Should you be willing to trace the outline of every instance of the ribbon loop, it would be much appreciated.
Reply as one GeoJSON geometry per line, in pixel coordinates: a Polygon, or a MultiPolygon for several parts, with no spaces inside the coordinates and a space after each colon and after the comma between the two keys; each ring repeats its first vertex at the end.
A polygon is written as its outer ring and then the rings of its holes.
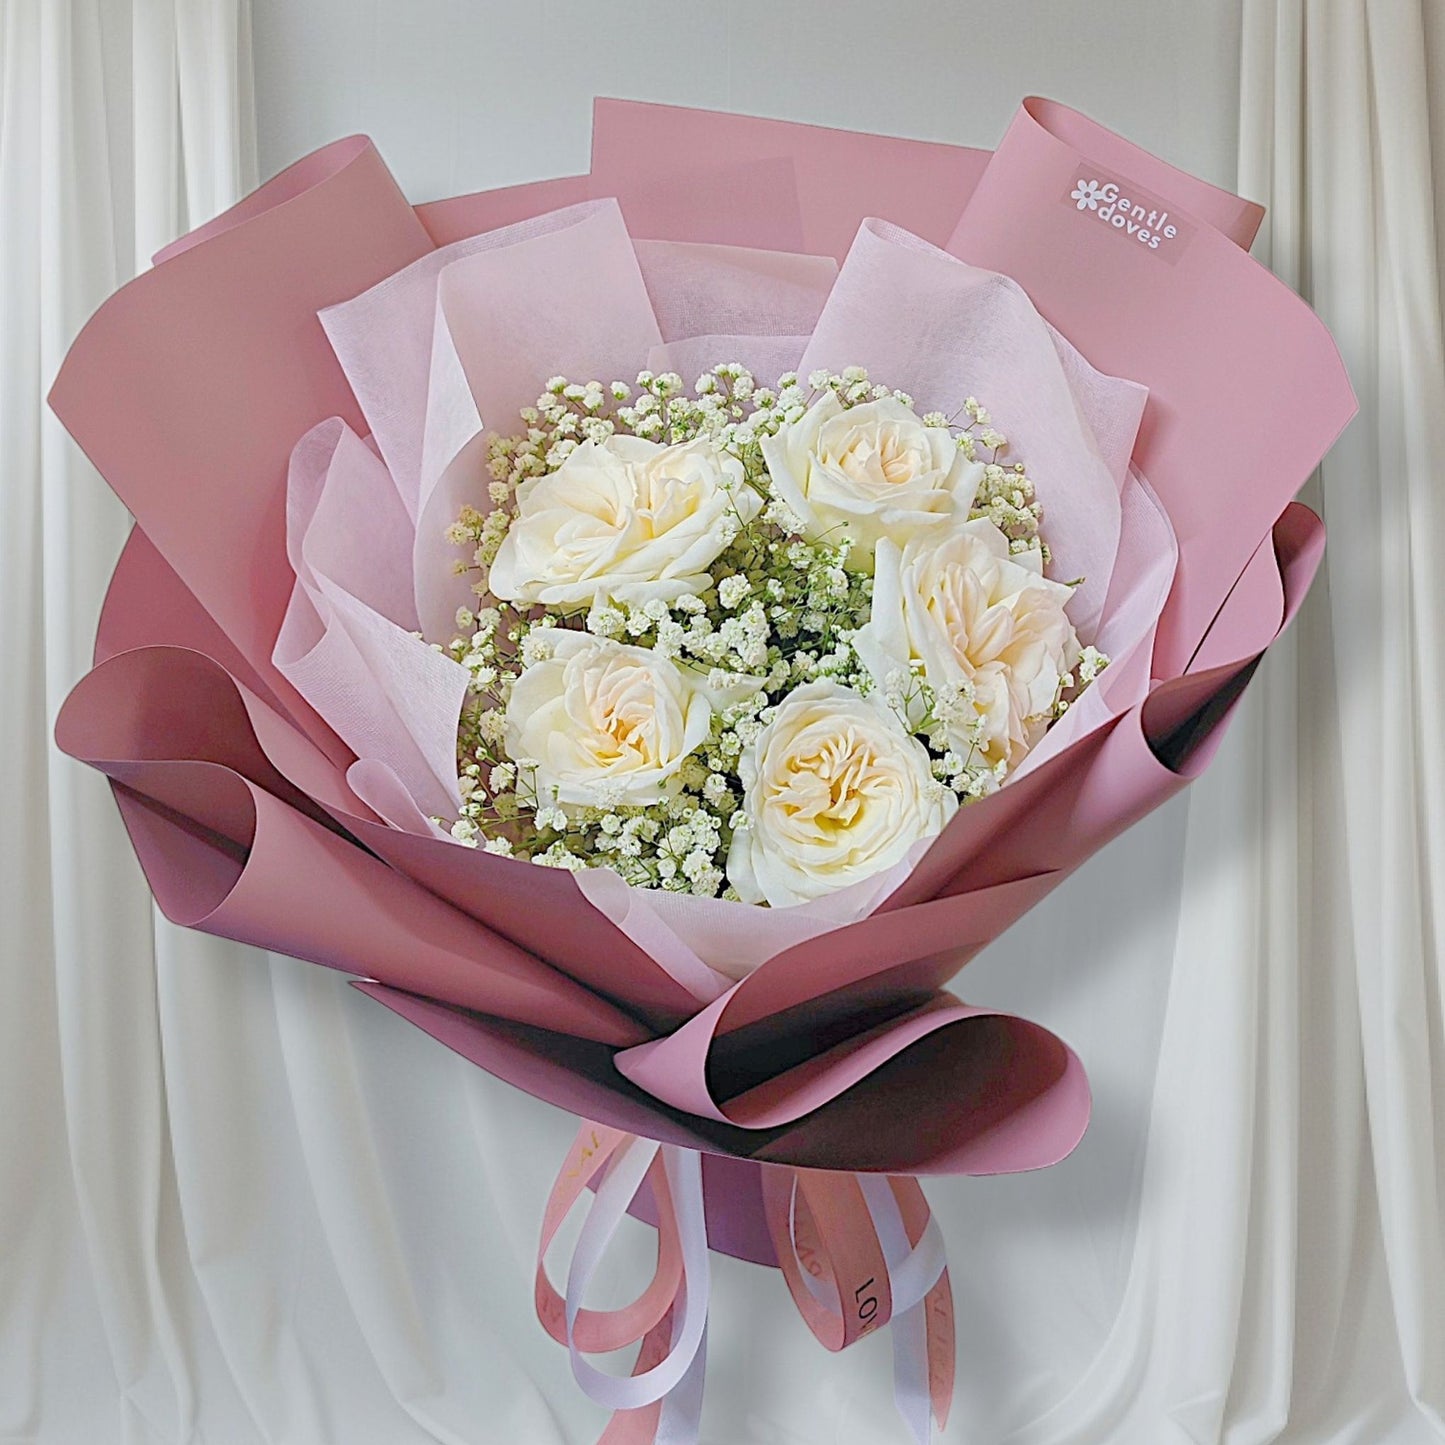
{"type": "Polygon", "coordinates": [[[779,1263],[799,1311],[815,1336],[830,1351],[839,1351],[886,1323],[892,1314],[892,1286],[876,1231],[871,1227],[858,1176],[821,1171],[768,1168],[763,1181],[765,1208],[779,1263]]]}
{"type": "Polygon", "coordinates": [[[669,1146],[589,1123],[582,1128],[550,1195],[544,1220],[536,1278],[537,1313],[550,1334],[568,1347],[574,1377],[588,1396],[616,1412],[601,1440],[609,1445],[695,1445],[701,1406],[710,1272],[699,1153],[669,1146]],[[612,1311],[585,1311],[580,1303],[616,1230],[645,1180],[653,1189],[659,1223],[658,1266],[650,1285],[631,1305],[612,1311]],[[546,1275],[544,1256],[563,1220],[584,1189],[602,1176],[571,1259],[564,1296],[559,1296],[546,1275]],[[641,1347],[631,1377],[616,1377],[596,1368],[583,1358],[584,1352],[607,1352],[641,1340],[641,1347]]]}
{"type": "MultiPolygon", "coordinates": [[[[658,1259],[655,1275],[645,1290],[630,1306],[608,1311],[580,1310],[573,1325],[573,1338],[585,1353],[608,1353],[642,1339],[663,1320],[675,1300],[682,1278],[681,1247],[665,1171],[657,1160],[646,1176],[658,1205],[659,1232],[658,1259]]],[[[538,1318],[555,1341],[568,1345],[565,1304],[546,1273],[544,1258],[568,1213],[589,1184],[633,1136],[602,1126],[584,1123],[551,1190],[545,1211],[535,1279],[535,1301],[538,1318]]]]}
{"type": "MultiPolygon", "coordinates": [[[[697,1445],[705,1368],[709,1262],[700,1154],[602,1126],[586,1124],[578,1135],[547,1202],[537,1269],[536,1298],[539,1317],[550,1334],[569,1349],[574,1376],[589,1397],[615,1411],[598,1445],[697,1445]],[[581,1301],[613,1236],[644,1183],[652,1189],[659,1229],[657,1268],[646,1289],[629,1305],[610,1311],[586,1310],[581,1301]],[[597,1190],[571,1259],[564,1296],[547,1278],[543,1257],[568,1213],[590,1183],[597,1190]],[[641,1343],[630,1377],[607,1375],[582,1357],[641,1343]]],[[[823,1346],[835,1352],[892,1322],[896,1405],[919,1445],[929,1445],[933,1421],[945,1425],[955,1383],[953,1309],[943,1239],[916,1179],[761,1165],[764,1209],[778,1262],[800,1314],[823,1346]]]]}
{"type": "Polygon", "coordinates": [[[943,1240],[915,1178],[851,1175],[775,1167],[764,1170],[763,1191],[769,1227],[782,1271],[805,1322],[826,1349],[839,1350],[891,1319],[893,1330],[896,1403],[917,1441],[927,1445],[933,1417],[942,1428],[951,1406],[955,1367],[952,1299],[943,1240]]]}

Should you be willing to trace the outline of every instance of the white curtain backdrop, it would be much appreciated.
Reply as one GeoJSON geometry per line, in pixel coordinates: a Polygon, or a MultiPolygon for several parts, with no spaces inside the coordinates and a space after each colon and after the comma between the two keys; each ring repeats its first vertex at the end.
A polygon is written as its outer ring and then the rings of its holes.
{"type": "MultiPolygon", "coordinates": [[[[1083,869],[958,980],[970,998],[1033,1015],[1075,1043],[1096,1086],[1096,1122],[1074,1157],[1039,1176],[929,1184],[951,1253],[961,1327],[955,1445],[1428,1445],[1445,1440],[1445,1046],[1435,918],[1445,903],[1445,736],[1435,720],[1445,614],[1438,573],[1445,422],[1436,206],[1445,214],[1445,79],[1445,36],[1432,0],[1242,0],[1237,187],[1271,209],[1257,254],[1319,308],[1342,344],[1363,408],[1312,492],[1333,531],[1327,571],[1288,642],[1271,654],[1210,774],[1083,869]]],[[[172,929],[155,916],[103,782],[53,751],[49,722],[85,662],[126,517],[41,404],[64,348],[91,310],[169,238],[227,205],[256,181],[249,0],[0,0],[0,1043],[0,1440],[7,1445],[577,1445],[602,1423],[531,1315],[531,1264],[541,1207],[574,1121],[487,1078],[320,970],[172,929]]],[[[828,1357],[804,1330],[776,1274],[717,1260],[704,1435],[714,1445],[873,1445],[906,1438],[892,1408],[887,1340],[828,1357]]],[[[543,6],[574,46],[536,84],[538,116],[590,104],[591,90],[768,110],[796,88],[748,91],[728,61],[776,8],[741,0],[738,14],[639,0],[623,39],[601,7],[543,6]]],[[[328,47],[286,52],[260,84],[297,95],[339,66],[366,75],[392,64],[459,85],[455,40],[469,28],[534,59],[539,32],[503,7],[347,1],[328,47]]],[[[934,94],[937,135],[980,142],[1001,128],[1016,93],[956,129],[957,76],[975,62],[944,37],[951,6],[911,0],[892,11],[935,34],[909,89],[934,94]]],[[[1198,84],[1194,51],[1118,0],[1094,21],[1142,43],[1113,66],[1165,91],[1198,84]]],[[[882,11],[835,3],[818,65],[855,63],[882,11]]],[[[1000,53],[1026,52],[1060,7],[991,8],[1000,53]]],[[[798,118],[881,124],[812,77],[798,118]]],[[[1092,34],[1069,55],[1084,93],[1117,40],[1092,34]]],[[[610,1286],[647,1264],[650,1232],[631,1228],[610,1286]]],[[[460,119],[436,144],[466,150],[460,119]]],[[[489,183],[519,179],[499,153],[489,183]]]]}
{"type": "MultiPolygon", "coordinates": [[[[1445,893],[1445,746],[1437,711],[1445,638],[1445,573],[1434,550],[1445,537],[1445,369],[1435,209],[1445,156],[1431,147],[1431,112],[1445,104],[1445,74],[1438,66],[1441,11],[1428,1],[1357,4],[1247,3],[1240,180],[1273,211],[1261,258],[1306,295],[1335,330],[1361,398],[1362,415],[1323,467],[1317,499],[1342,541],[1329,554],[1324,591],[1296,642],[1292,682],[1303,746],[1294,826],[1284,825],[1289,861],[1303,883],[1298,965],[1308,990],[1326,981],[1342,995],[1318,1021],[1306,1011],[1300,1030],[1301,1184],[1307,1187],[1311,1117],[1336,1129],[1320,1141],[1362,1186],[1364,1210],[1376,1195],[1386,1274],[1405,1382],[1419,1413],[1445,1436],[1445,976],[1435,927],[1445,893]],[[1332,1074],[1337,1109],[1322,1119],[1309,1106],[1332,1074]],[[1309,720],[1304,711],[1319,696],[1332,703],[1309,720]]],[[[1304,1300],[1343,1324],[1349,1301],[1304,1294],[1304,1300]]],[[[1318,1248],[1338,1251],[1346,1215],[1320,1237],[1318,1248]]]]}
{"type": "Polygon", "coordinates": [[[1137,1235],[1123,1304],[1094,1366],[1029,1441],[1361,1441],[1445,1438],[1445,1023],[1435,919],[1445,898],[1441,827],[1445,735],[1438,718],[1445,602],[1435,548],[1444,538],[1445,384],[1434,204],[1445,162],[1431,147],[1431,108],[1445,102],[1445,71],[1426,67],[1441,12],[1427,0],[1244,0],[1238,190],[1269,208],[1255,254],[1315,305],[1340,342],[1362,409],[1305,494],[1332,531],[1324,570],[1292,634],[1269,655],[1205,784],[1190,794],[1180,923],[1152,1111],[1137,1235]]]}

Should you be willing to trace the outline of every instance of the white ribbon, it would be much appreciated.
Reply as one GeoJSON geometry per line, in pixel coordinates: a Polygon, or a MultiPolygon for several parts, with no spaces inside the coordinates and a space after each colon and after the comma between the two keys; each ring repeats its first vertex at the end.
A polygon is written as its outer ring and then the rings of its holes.
{"type": "Polygon", "coordinates": [[[896,1407],[920,1445],[928,1445],[932,1437],[932,1404],[929,1377],[926,1306],[923,1302],[946,1268],[946,1252],[941,1233],[931,1216],[917,1246],[911,1244],[892,1188],[885,1176],[861,1174],[858,1179],[888,1267],[892,1304],[891,1322],[896,1407]]]}
{"type": "MultiPolygon", "coordinates": [[[[565,1296],[566,1331],[574,1378],[589,1397],[612,1411],[633,1409],[663,1401],[654,1445],[697,1445],[705,1380],[706,1332],[710,1271],[699,1152],[638,1138],[625,1145],[612,1160],[580,1235],[569,1268],[565,1296]],[[660,1150],[668,1177],[682,1251],[683,1281],[680,1312],[675,1308],[668,1352],[658,1364],[633,1377],[615,1377],[590,1365],[575,1344],[575,1326],[584,1295],[607,1248],[660,1150]]],[[[890,1287],[896,1407],[919,1445],[930,1445],[932,1426],[925,1299],[947,1266],[942,1234],[931,1217],[917,1245],[912,1244],[891,1186],[886,1176],[862,1174],[857,1177],[885,1259],[890,1287]]],[[[835,1314],[842,1302],[807,1270],[800,1271],[809,1290],[835,1314]]]]}
{"type": "MultiPolygon", "coordinates": [[[[917,1246],[911,1243],[892,1188],[885,1175],[858,1174],[859,1184],[882,1249],[889,1279],[896,1407],[920,1445],[929,1445],[932,1429],[932,1406],[928,1357],[926,1297],[947,1267],[946,1249],[941,1232],[931,1215],[917,1246]]],[[[804,1267],[799,1260],[800,1275],[812,1296],[836,1315],[842,1311],[836,1285],[831,1289],[804,1267]]],[[[795,1238],[796,1182],[789,1205],[789,1235],[795,1238]]]]}
{"type": "Polygon", "coordinates": [[[566,1333],[574,1378],[591,1399],[611,1410],[636,1409],[664,1399],[656,1445],[697,1445],[703,1391],[710,1271],[699,1152],[639,1138],[631,1141],[613,1158],[582,1229],[569,1267],[565,1295],[566,1333]],[[608,1374],[592,1366],[577,1348],[574,1331],[584,1294],[610,1242],[660,1149],[678,1222],[684,1281],[681,1314],[675,1313],[668,1352],[658,1364],[640,1374],[624,1378],[608,1374]]]}
{"type": "Polygon", "coordinates": [[[690,1365],[677,1386],[664,1399],[653,1445],[698,1445],[700,1421],[704,1394],[706,1349],[706,1328],[690,1365]]]}

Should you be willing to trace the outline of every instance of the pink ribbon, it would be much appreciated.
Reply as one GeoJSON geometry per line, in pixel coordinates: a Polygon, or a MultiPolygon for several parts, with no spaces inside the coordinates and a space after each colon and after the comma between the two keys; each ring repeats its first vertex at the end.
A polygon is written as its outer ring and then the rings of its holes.
{"type": "Polygon", "coordinates": [[[765,1210],[780,1266],[803,1320],[826,1348],[837,1351],[892,1321],[895,1371],[895,1399],[900,1412],[921,1445],[930,1439],[932,1417],[942,1429],[951,1406],[955,1360],[952,1298],[942,1238],[916,1178],[769,1167],[763,1177],[765,1210]]]}
{"type": "Polygon", "coordinates": [[[615,1412],[598,1445],[696,1445],[701,1408],[709,1285],[709,1262],[699,1153],[661,1144],[599,1125],[584,1124],[551,1191],[545,1212],[536,1277],[537,1317],[554,1339],[568,1346],[574,1377],[588,1396],[615,1412]],[[659,1220],[658,1264],[651,1283],[631,1304],[612,1311],[587,1311],[580,1303],[614,1233],[645,1180],[652,1187],[659,1220]],[[589,1183],[601,1177],[569,1267],[565,1297],[559,1295],[546,1273],[544,1257],[563,1220],[589,1183]],[[611,1376],[585,1361],[583,1353],[612,1351],[641,1341],[631,1378],[611,1376]]]}
{"type": "MultiPolygon", "coordinates": [[[[568,1347],[574,1375],[586,1395],[614,1411],[598,1445],[697,1445],[704,1382],[709,1273],[700,1155],[692,1150],[657,1143],[604,1126],[584,1123],[558,1175],[545,1210],[536,1277],[536,1312],[551,1336],[568,1347]],[[588,1311],[580,1301],[623,1216],[645,1182],[652,1191],[658,1222],[658,1256],[653,1278],[632,1304],[610,1311],[588,1311]],[[565,1296],[558,1293],[545,1272],[544,1256],[571,1208],[595,1180],[597,1188],[569,1267],[565,1296]],[[637,1342],[640,1346],[630,1378],[611,1376],[586,1362],[583,1354],[616,1350],[637,1342]]],[[[775,1252],[794,1301],[808,1326],[828,1350],[840,1350],[892,1320],[896,1405],[919,1445],[929,1445],[933,1420],[945,1424],[955,1381],[953,1311],[943,1240],[916,1179],[763,1166],[763,1201],[775,1252]]]]}

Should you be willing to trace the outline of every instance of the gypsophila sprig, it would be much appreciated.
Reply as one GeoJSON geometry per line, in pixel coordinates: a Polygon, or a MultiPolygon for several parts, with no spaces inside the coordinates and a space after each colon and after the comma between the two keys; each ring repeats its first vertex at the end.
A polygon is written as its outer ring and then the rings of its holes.
{"type": "MultiPolygon", "coordinates": [[[[515,434],[490,438],[485,505],[466,506],[448,531],[480,603],[460,611],[447,653],[470,673],[458,744],[461,815],[442,821],[461,843],[567,870],[606,865],[636,886],[762,901],[754,884],[730,873],[736,835],[758,811],[758,758],[782,706],[799,689],[882,702],[904,745],[926,749],[928,783],[957,801],[917,810],[934,819],[997,788],[1033,741],[1108,662],[1094,647],[1081,647],[1063,613],[1068,588],[1045,577],[1049,557],[1033,484],[978,400],[967,397],[954,415],[913,413],[911,399],[854,367],[761,385],[743,365],[724,362],[687,385],[676,373],[641,372],[632,383],[551,379],[515,434]],[[845,429],[805,458],[855,512],[882,507],[927,464],[969,484],[924,530],[930,543],[967,535],[973,550],[910,572],[909,548],[849,526],[809,527],[767,458],[802,434],[823,410],[845,429]],[[901,604],[907,631],[945,617],[944,649],[888,631],[887,616],[916,573],[929,579],[901,604]],[[875,634],[904,649],[889,666],[875,634]]],[[[858,740],[843,727],[787,775],[798,792],[786,817],[845,832],[871,798],[858,740]]],[[[876,737],[866,756],[881,768],[876,737]]]]}

